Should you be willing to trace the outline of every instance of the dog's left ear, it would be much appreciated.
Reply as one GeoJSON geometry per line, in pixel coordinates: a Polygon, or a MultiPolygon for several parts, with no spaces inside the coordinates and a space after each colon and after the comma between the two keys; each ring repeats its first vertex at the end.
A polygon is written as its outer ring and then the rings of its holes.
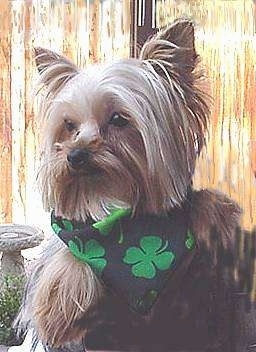
{"type": "Polygon", "coordinates": [[[70,73],[74,72],[73,73],[78,71],[78,68],[69,60],[63,56],[58,54],[57,53],[47,49],[40,47],[35,47],[34,50],[34,55],[37,68],[40,74],[46,69],[55,64],[60,64],[64,65],[69,68],[70,73]]]}
{"type": "Polygon", "coordinates": [[[195,67],[197,59],[197,55],[195,50],[194,37],[194,24],[189,20],[183,19],[179,19],[169,26],[163,29],[152,38],[147,41],[142,48],[140,58],[143,60],[153,60],[159,63],[159,67],[164,66],[168,71],[172,69],[181,74],[188,74],[192,72],[195,67]]]}
{"type": "Polygon", "coordinates": [[[34,48],[34,53],[36,65],[41,77],[40,76],[40,81],[43,85],[48,87],[49,91],[53,94],[57,93],[67,82],[77,74],[78,74],[79,70],[76,65],[69,60],[63,56],[56,53],[50,50],[39,47],[34,48]]]}

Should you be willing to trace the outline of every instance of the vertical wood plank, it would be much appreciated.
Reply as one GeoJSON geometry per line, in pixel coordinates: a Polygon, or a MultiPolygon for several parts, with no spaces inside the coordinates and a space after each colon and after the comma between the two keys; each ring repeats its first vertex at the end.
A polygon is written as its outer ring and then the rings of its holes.
{"type": "Polygon", "coordinates": [[[1,26],[0,35],[0,66],[1,70],[0,81],[0,143],[1,172],[0,181],[0,222],[12,222],[12,136],[11,132],[12,128],[11,118],[12,114],[11,109],[11,34],[12,30],[11,13],[11,1],[1,1],[0,8],[0,22],[1,26]]]}
{"type": "Polygon", "coordinates": [[[13,24],[12,31],[12,40],[11,44],[12,48],[11,71],[12,79],[11,97],[12,117],[12,150],[12,162],[13,166],[12,171],[13,210],[14,220],[16,222],[25,222],[26,194],[26,164],[25,141],[25,98],[24,100],[25,86],[24,37],[24,3],[16,0],[13,0],[12,5],[11,20],[13,24]]]}
{"type": "Polygon", "coordinates": [[[40,197],[36,192],[35,180],[38,167],[39,151],[39,141],[38,128],[33,109],[33,91],[35,84],[35,68],[33,64],[34,60],[33,55],[33,33],[35,22],[34,16],[35,10],[35,6],[33,5],[33,0],[25,1],[24,8],[24,18],[23,22],[24,28],[24,52],[25,78],[24,95],[25,129],[24,133],[25,167],[26,182],[25,183],[25,194],[26,198],[25,209],[25,221],[29,222],[36,211],[37,216],[40,217],[40,212],[37,206],[41,201],[40,197]]]}
{"type": "Polygon", "coordinates": [[[95,0],[91,2],[90,1],[89,14],[89,49],[90,47],[89,54],[89,61],[90,63],[94,63],[98,61],[100,48],[99,33],[100,13],[100,0],[95,0]]]}

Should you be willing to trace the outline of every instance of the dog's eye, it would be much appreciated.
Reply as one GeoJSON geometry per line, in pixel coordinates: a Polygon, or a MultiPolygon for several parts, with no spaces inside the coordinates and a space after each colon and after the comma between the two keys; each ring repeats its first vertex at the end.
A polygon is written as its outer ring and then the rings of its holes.
{"type": "Polygon", "coordinates": [[[75,130],[76,126],[75,123],[69,120],[65,119],[64,121],[65,125],[65,127],[67,130],[67,131],[71,132],[75,130]]]}
{"type": "Polygon", "coordinates": [[[109,121],[109,124],[113,125],[117,127],[123,127],[127,125],[128,123],[129,125],[129,123],[128,119],[127,119],[123,117],[117,113],[114,113],[111,117],[109,121]]]}

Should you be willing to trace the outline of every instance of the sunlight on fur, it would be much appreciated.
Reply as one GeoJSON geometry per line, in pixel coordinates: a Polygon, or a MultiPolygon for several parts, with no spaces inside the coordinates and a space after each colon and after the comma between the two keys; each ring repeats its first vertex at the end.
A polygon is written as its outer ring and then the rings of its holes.
{"type": "Polygon", "coordinates": [[[99,283],[89,266],[79,263],[66,248],[63,248],[52,257],[50,262],[45,265],[39,277],[32,303],[35,317],[35,323],[38,328],[38,337],[44,341],[48,340],[49,335],[53,339],[48,341],[49,344],[57,347],[70,340],[79,338],[79,328],[76,328],[74,322],[78,321],[87,311],[91,307],[97,302],[101,295],[101,288],[99,283]]]}

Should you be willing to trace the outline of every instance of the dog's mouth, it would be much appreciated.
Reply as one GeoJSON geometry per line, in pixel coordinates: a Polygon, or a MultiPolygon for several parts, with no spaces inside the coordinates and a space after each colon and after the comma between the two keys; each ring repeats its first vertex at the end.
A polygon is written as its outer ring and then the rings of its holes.
{"type": "Polygon", "coordinates": [[[69,173],[71,176],[76,177],[82,176],[90,178],[91,177],[97,177],[101,175],[102,174],[102,170],[99,168],[93,165],[84,165],[78,168],[79,167],[75,167],[75,168],[70,165],[68,167],[69,173]]]}

